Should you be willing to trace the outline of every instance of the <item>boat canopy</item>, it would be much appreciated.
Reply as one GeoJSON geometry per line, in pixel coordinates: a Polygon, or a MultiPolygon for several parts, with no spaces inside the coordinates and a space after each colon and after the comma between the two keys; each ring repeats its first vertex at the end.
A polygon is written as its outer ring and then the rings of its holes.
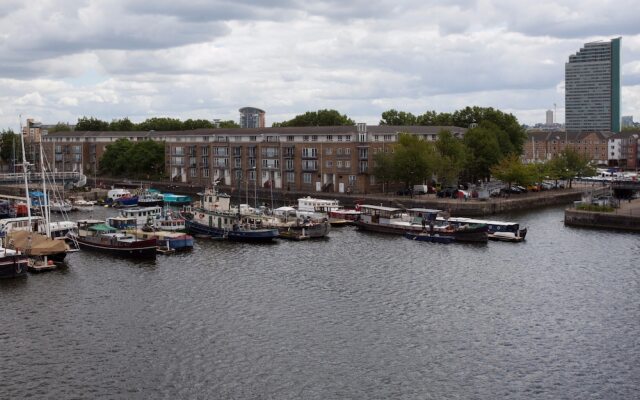
{"type": "Polygon", "coordinates": [[[112,227],[105,224],[97,224],[89,227],[88,229],[94,231],[102,233],[112,233],[117,232],[115,231],[117,230],[112,227]]]}

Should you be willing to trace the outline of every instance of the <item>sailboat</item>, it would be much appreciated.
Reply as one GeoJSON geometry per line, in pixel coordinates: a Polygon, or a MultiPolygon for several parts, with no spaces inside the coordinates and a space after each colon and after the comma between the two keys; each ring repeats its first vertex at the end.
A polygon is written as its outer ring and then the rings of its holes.
{"type": "MultiPolygon", "coordinates": [[[[49,205],[47,195],[44,164],[42,161],[43,202],[44,233],[40,233],[34,226],[32,222],[31,205],[31,199],[29,195],[28,169],[31,164],[26,161],[24,145],[24,139],[21,135],[22,145],[22,155],[23,161],[22,165],[27,206],[27,222],[23,230],[14,230],[7,232],[7,237],[15,249],[22,252],[31,258],[50,260],[54,262],[62,262],[71,249],[64,240],[55,240],[50,237],[51,233],[49,205]]],[[[42,158],[42,146],[39,151],[42,158]]]]}

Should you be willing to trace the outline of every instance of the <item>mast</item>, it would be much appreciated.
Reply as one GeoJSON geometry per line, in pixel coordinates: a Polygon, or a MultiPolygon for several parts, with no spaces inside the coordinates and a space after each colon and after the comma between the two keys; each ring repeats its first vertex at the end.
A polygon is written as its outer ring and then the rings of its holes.
{"type": "Polygon", "coordinates": [[[24,141],[24,136],[22,127],[21,114],[20,116],[20,133],[22,152],[22,158],[23,162],[22,163],[25,191],[27,206],[27,211],[29,230],[31,233],[32,229],[31,203],[28,185],[28,164],[26,160],[26,157],[24,141]]]}
{"type": "Polygon", "coordinates": [[[39,151],[41,166],[41,172],[42,186],[44,197],[44,206],[45,230],[47,237],[51,237],[50,214],[50,206],[46,186],[46,181],[45,164],[43,154],[42,145],[39,146],[39,151]]]}

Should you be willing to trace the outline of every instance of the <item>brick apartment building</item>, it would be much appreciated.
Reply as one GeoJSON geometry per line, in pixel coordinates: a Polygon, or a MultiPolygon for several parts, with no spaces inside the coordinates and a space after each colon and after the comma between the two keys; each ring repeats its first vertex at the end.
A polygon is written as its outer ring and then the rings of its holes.
{"type": "Polygon", "coordinates": [[[352,126],[266,128],[230,129],[202,129],[189,131],[115,132],[76,131],[51,133],[43,137],[43,148],[47,158],[57,171],[82,171],[89,176],[99,168],[99,162],[107,146],[118,139],[125,138],[132,141],[152,140],[165,142],[165,170],[173,181],[205,186],[218,178],[223,186],[239,187],[255,185],[276,190],[314,191],[363,193],[380,190],[382,186],[371,173],[374,164],[373,157],[379,152],[392,152],[400,133],[411,133],[429,141],[436,141],[439,131],[447,129],[456,137],[462,137],[467,129],[456,127],[407,126],[368,126],[364,124],[352,126]]]}

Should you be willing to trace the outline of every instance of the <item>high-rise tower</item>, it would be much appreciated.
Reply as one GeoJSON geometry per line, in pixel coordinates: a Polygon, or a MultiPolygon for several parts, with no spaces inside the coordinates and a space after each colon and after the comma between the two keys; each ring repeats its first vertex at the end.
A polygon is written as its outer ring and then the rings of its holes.
{"type": "Polygon", "coordinates": [[[587,43],[576,54],[570,55],[569,60],[565,65],[565,127],[568,132],[620,131],[621,120],[620,107],[621,109],[620,46],[621,38],[616,38],[609,41],[602,41],[587,43]]]}
{"type": "Polygon", "coordinates": [[[244,107],[239,109],[240,115],[240,124],[241,128],[265,128],[265,111],[254,107],[244,107]]]}

